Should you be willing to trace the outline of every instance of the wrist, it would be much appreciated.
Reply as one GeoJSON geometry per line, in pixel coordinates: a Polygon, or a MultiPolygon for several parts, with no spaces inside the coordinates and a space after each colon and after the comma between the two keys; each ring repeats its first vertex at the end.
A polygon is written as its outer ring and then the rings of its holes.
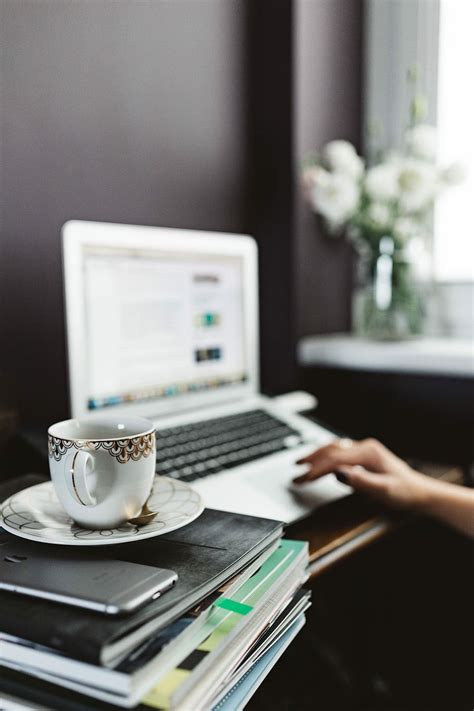
{"type": "Polygon", "coordinates": [[[429,515],[435,507],[437,499],[439,495],[438,486],[439,482],[426,475],[416,471],[413,471],[414,478],[413,482],[412,503],[411,508],[414,513],[429,515]]]}
{"type": "Polygon", "coordinates": [[[420,479],[419,484],[419,491],[415,508],[416,512],[424,515],[433,516],[437,516],[441,507],[442,508],[446,500],[449,499],[453,492],[453,485],[449,483],[417,472],[420,479]]]}

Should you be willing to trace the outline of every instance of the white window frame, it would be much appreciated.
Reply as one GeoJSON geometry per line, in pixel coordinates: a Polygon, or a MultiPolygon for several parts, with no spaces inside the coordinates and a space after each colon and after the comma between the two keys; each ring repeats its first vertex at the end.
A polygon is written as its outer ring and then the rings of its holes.
{"type": "Polygon", "coordinates": [[[474,59],[474,52],[471,35],[474,22],[474,0],[440,0],[439,62],[437,84],[438,91],[437,118],[439,136],[438,157],[441,163],[448,164],[458,161],[465,164],[466,174],[462,183],[454,189],[446,191],[435,204],[434,217],[434,275],[437,280],[443,282],[474,283],[474,223],[469,213],[474,193],[474,96],[467,73],[470,66],[469,58],[474,59]]]}
{"type": "MultiPolygon", "coordinates": [[[[407,81],[407,69],[415,65],[423,69],[417,86],[426,99],[427,103],[426,123],[438,124],[439,41],[442,6],[446,0],[365,0],[366,20],[364,70],[364,116],[365,136],[364,147],[368,155],[373,154],[375,148],[389,149],[400,145],[403,133],[407,125],[412,90],[407,81]],[[375,138],[372,134],[374,123],[382,130],[375,138]]],[[[439,259],[434,241],[429,245],[432,256],[432,273],[435,280],[442,283],[472,283],[472,276],[463,275],[447,278],[439,268],[439,259]]]]}
{"type": "MultiPolygon", "coordinates": [[[[364,124],[367,130],[375,120],[383,129],[381,137],[383,147],[392,148],[399,145],[408,120],[412,93],[407,81],[407,69],[415,65],[423,67],[423,74],[420,78],[420,88],[427,100],[428,112],[426,121],[436,124],[438,57],[438,43],[440,8],[440,0],[366,0],[365,5],[366,14],[364,72],[364,124]]],[[[373,149],[373,140],[367,131],[365,146],[368,150],[373,149]]]]}

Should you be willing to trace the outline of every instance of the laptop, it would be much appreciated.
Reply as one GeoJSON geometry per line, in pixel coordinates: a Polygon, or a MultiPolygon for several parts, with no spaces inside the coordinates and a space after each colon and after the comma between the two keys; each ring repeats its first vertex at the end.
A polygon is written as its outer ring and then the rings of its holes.
{"type": "Polygon", "coordinates": [[[157,428],[157,473],[188,482],[199,491],[208,507],[291,522],[305,516],[314,508],[347,494],[350,490],[332,475],[299,489],[291,481],[302,469],[295,460],[335,438],[333,434],[284,405],[285,398],[270,399],[259,392],[258,294],[257,245],[251,236],[153,227],[71,221],[65,224],[62,234],[71,415],[76,418],[106,414],[139,414],[152,420],[157,428]]]}

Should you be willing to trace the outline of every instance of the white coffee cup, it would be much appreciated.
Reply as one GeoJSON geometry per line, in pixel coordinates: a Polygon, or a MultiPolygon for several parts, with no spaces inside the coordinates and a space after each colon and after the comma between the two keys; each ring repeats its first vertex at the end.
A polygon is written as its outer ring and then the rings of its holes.
{"type": "Polygon", "coordinates": [[[116,527],[139,514],[151,491],[155,473],[156,459],[155,428],[151,422],[143,418],[131,417],[114,418],[101,416],[96,418],[66,420],[52,425],[48,431],[48,449],[51,478],[58,498],[66,511],[76,523],[82,527],[92,529],[107,529],[116,527]]]}

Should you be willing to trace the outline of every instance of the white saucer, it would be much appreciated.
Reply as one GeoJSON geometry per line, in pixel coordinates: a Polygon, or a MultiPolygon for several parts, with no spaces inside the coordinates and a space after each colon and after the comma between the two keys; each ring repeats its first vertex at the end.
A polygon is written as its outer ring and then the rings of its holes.
{"type": "Polygon", "coordinates": [[[23,490],[13,495],[2,504],[0,510],[0,524],[7,531],[13,534],[33,541],[60,545],[89,546],[107,545],[132,542],[168,533],[189,524],[201,514],[204,508],[201,496],[186,483],[157,475],[147,505],[151,511],[158,511],[156,518],[142,526],[126,523],[118,528],[106,530],[92,530],[80,528],[66,513],[57,499],[52,482],[42,483],[23,490]]]}

